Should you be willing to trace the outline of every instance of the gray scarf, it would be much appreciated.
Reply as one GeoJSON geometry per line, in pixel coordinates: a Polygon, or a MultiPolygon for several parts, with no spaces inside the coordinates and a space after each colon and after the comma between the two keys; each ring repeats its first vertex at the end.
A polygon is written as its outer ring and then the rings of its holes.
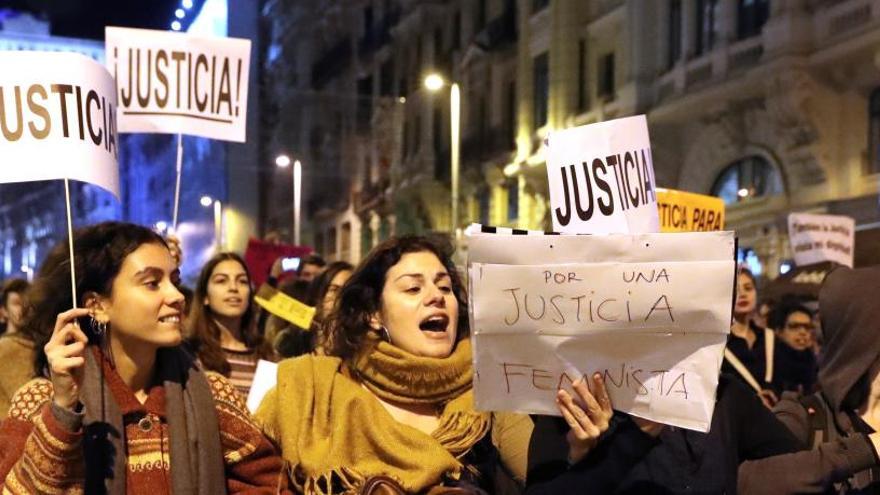
{"type": "MultiPolygon", "coordinates": [[[[179,347],[158,350],[156,362],[158,377],[164,388],[166,415],[169,426],[172,493],[179,495],[189,494],[210,495],[226,492],[225,473],[218,422],[212,393],[204,375],[196,366],[192,357],[179,347]]],[[[106,368],[101,366],[98,352],[86,352],[85,377],[80,396],[85,412],[84,423],[85,493],[93,494],[124,495],[126,491],[126,450],[123,417],[104,376],[106,368]]]]}

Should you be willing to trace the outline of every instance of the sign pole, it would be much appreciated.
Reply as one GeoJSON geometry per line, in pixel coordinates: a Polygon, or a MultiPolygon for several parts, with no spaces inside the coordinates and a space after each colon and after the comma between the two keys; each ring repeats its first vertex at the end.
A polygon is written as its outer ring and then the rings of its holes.
{"type": "Polygon", "coordinates": [[[70,196],[69,179],[65,177],[64,181],[66,205],[66,210],[68,233],[70,270],[72,302],[74,310],[78,307],[77,299],[75,267],[74,253],[72,224],[71,205],[70,196]]]}

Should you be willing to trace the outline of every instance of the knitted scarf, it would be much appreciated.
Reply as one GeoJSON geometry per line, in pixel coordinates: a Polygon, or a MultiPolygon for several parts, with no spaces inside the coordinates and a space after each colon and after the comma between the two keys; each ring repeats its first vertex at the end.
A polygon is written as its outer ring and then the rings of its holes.
{"type": "Polygon", "coordinates": [[[452,355],[444,359],[417,357],[384,342],[372,344],[353,361],[353,369],[347,370],[339,358],[326,356],[303,356],[280,363],[276,389],[264,400],[257,413],[257,419],[280,444],[283,456],[291,468],[291,478],[299,491],[308,494],[329,494],[359,491],[371,477],[382,475],[392,478],[408,492],[418,492],[441,483],[444,477],[457,478],[464,467],[459,459],[486,434],[490,425],[490,415],[473,411],[471,344],[466,340],[458,343],[452,355]],[[438,428],[430,435],[396,421],[375,397],[405,404],[435,404],[440,412],[438,428]]]}
{"type": "MultiPolygon", "coordinates": [[[[165,390],[166,417],[169,424],[172,493],[210,495],[226,492],[225,473],[219,430],[212,393],[206,378],[195,366],[191,357],[179,347],[158,350],[156,362],[158,376],[165,390]]],[[[94,352],[86,352],[85,376],[80,397],[85,413],[83,426],[86,467],[85,493],[124,495],[126,491],[126,443],[123,417],[105,378],[107,374],[116,372],[96,347],[94,352]]]]}

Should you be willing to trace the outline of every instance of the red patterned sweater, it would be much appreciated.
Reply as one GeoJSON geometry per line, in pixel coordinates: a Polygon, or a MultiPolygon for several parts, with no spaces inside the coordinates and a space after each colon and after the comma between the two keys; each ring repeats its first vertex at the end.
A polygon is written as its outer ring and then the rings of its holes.
{"type": "MultiPolygon", "coordinates": [[[[83,494],[83,452],[81,448],[82,431],[70,431],[58,411],[51,406],[52,386],[47,379],[36,379],[23,386],[14,396],[8,418],[0,427],[0,494],[83,494]]],[[[282,477],[282,461],[271,444],[252,420],[241,397],[227,379],[219,374],[208,372],[207,376],[214,398],[226,471],[226,486],[229,494],[256,494],[289,493],[284,487],[286,477],[282,477]]],[[[171,494],[170,449],[169,430],[165,417],[165,396],[163,387],[157,386],[150,390],[146,401],[142,405],[111,367],[105,366],[105,377],[124,417],[127,461],[126,494],[160,495],[171,494]]]]}

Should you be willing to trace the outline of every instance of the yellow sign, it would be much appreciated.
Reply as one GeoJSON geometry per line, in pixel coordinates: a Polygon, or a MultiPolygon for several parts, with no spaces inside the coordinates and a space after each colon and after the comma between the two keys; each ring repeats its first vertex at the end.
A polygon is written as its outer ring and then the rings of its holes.
{"type": "Polygon", "coordinates": [[[315,312],[315,308],[307,305],[264,283],[260,288],[255,296],[255,301],[262,307],[271,313],[303,329],[309,330],[315,312]]]}
{"type": "Polygon", "coordinates": [[[712,231],[723,230],[724,226],[725,205],[722,199],[716,197],[675,190],[658,188],[657,195],[661,232],[679,232],[712,231]]]}

